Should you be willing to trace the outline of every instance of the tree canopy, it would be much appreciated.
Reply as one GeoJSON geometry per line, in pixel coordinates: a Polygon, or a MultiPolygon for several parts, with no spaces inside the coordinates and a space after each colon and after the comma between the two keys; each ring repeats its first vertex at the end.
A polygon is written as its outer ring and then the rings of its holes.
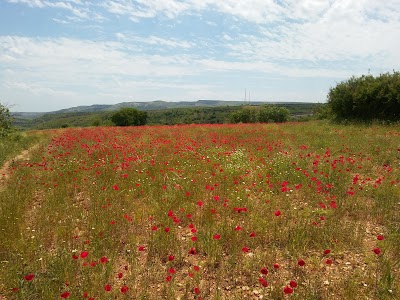
{"type": "Polygon", "coordinates": [[[111,118],[111,120],[115,125],[120,126],[136,126],[145,125],[147,122],[147,112],[136,110],[138,109],[132,108],[123,108],[113,114],[111,118]]]}
{"type": "Polygon", "coordinates": [[[12,126],[12,118],[9,109],[4,105],[0,103],[0,136],[3,136],[7,134],[10,130],[12,126]]]}
{"type": "Polygon", "coordinates": [[[274,122],[279,123],[289,121],[290,113],[288,109],[274,105],[264,105],[260,107],[259,106],[255,107],[244,107],[240,110],[236,112],[232,115],[232,123],[265,123],[274,122]]]}
{"type": "Polygon", "coordinates": [[[391,121],[400,120],[400,72],[395,72],[392,74],[388,73],[375,77],[371,75],[364,75],[360,77],[353,77],[336,85],[336,87],[331,88],[328,95],[328,107],[338,121],[346,119],[351,120],[367,121],[372,120],[386,120],[391,121]]]}

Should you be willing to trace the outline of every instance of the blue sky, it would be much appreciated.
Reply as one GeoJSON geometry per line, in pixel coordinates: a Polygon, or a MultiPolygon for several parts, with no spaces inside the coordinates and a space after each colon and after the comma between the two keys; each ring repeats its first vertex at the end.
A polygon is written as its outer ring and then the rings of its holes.
{"type": "Polygon", "coordinates": [[[259,101],[325,102],[329,88],[353,75],[358,76],[369,72],[374,75],[400,69],[400,0],[174,0],[116,0],[112,1],[60,0],[0,0],[0,102],[9,106],[12,111],[49,111],[81,105],[110,104],[126,101],[192,101],[200,99],[244,100],[245,89],[250,92],[251,100],[259,101]]]}

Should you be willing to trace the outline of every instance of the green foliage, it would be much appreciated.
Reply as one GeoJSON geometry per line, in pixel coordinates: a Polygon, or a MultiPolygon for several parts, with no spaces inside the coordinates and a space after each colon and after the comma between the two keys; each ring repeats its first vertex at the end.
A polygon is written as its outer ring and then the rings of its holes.
{"type": "Polygon", "coordinates": [[[6,136],[9,132],[11,130],[12,124],[12,117],[11,117],[9,109],[7,107],[0,103],[0,137],[2,136],[6,136]]]}
{"type": "Polygon", "coordinates": [[[290,116],[290,112],[287,108],[281,107],[274,105],[264,105],[260,107],[244,107],[240,110],[232,114],[231,122],[236,123],[266,123],[273,122],[280,123],[288,121],[290,116]]]}
{"type": "Polygon", "coordinates": [[[272,105],[264,105],[259,112],[258,121],[262,123],[266,123],[271,122],[281,123],[285,122],[289,120],[290,114],[289,110],[283,107],[272,105]]]}
{"type": "Polygon", "coordinates": [[[364,75],[360,77],[352,77],[346,81],[340,83],[335,87],[330,89],[328,96],[328,106],[334,115],[335,120],[347,120],[367,121],[376,120],[393,121],[400,120],[400,72],[395,72],[392,74],[388,73],[375,77],[371,75],[364,75]]]}
{"type": "Polygon", "coordinates": [[[313,115],[314,119],[320,120],[324,119],[328,119],[331,115],[331,110],[328,104],[318,104],[320,105],[316,105],[313,109],[313,115]]]}
{"type": "Polygon", "coordinates": [[[147,122],[147,112],[140,111],[136,109],[132,108],[123,108],[118,111],[112,115],[111,119],[114,124],[118,126],[136,126],[145,125],[147,122]]]}

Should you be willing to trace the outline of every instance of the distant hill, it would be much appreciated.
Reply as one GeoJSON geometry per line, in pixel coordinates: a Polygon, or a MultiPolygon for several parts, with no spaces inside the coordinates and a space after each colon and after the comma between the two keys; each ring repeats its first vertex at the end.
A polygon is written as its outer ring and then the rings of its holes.
{"type": "Polygon", "coordinates": [[[274,104],[285,107],[291,112],[292,117],[304,116],[312,114],[313,108],[319,104],[313,103],[283,102],[285,103],[250,101],[252,102],[213,100],[197,100],[199,101],[177,102],[156,101],[148,102],[124,102],[112,105],[102,105],[78,106],[45,113],[23,112],[16,112],[12,113],[15,120],[14,124],[18,127],[24,129],[44,129],[66,127],[79,127],[105,125],[112,125],[110,119],[113,112],[125,107],[131,107],[148,112],[148,125],[154,125],[192,123],[225,123],[229,122],[230,116],[233,112],[245,105],[257,106],[267,104],[274,104]]]}

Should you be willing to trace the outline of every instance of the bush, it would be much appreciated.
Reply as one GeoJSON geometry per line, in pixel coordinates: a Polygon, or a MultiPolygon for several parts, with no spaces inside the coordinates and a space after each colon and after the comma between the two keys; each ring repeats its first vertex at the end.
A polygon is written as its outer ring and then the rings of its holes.
{"type": "Polygon", "coordinates": [[[2,104],[0,102],[0,136],[4,136],[8,134],[10,131],[12,127],[12,122],[13,120],[10,114],[10,112],[8,108],[2,104]]]}
{"type": "Polygon", "coordinates": [[[136,126],[145,125],[147,122],[147,112],[140,111],[134,108],[123,108],[118,111],[112,115],[111,120],[115,125],[120,126],[136,126]]]}
{"type": "Polygon", "coordinates": [[[374,78],[372,75],[364,75],[358,78],[353,76],[348,80],[340,83],[335,87],[330,89],[328,96],[328,106],[336,120],[355,120],[359,121],[382,120],[395,121],[400,119],[400,72],[394,72],[393,74],[387,73],[374,78]]]}
{"type": "Polygon", "coordinates": [[[266,105],[259,107],[245,107],[238,111],[233,114],[231,120],[234,123],[264,123],[275,122],[279,123],[288,121],[290,116],[289,110],[285,108],[273,105],[266,105]]]}

